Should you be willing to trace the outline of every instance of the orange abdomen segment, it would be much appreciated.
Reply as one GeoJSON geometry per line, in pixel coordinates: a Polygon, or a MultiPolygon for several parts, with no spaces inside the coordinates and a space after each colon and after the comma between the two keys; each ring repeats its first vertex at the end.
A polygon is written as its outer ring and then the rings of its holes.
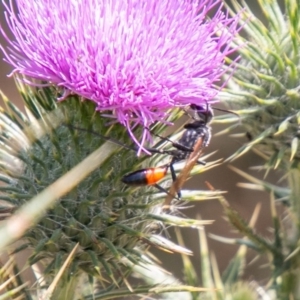
{"type": "Polygon", "coordinates": [[[149,168],[137,170],[137,171],[130,173],[126,175],[122,178],[122,182],[123,182],[128,185],[151,185],[155,184],[160,180],[165,177],[166,174],[168,169],[168,166],[163,166],[161,167],[149,168]]]}
{"type": "Polygon", "coordinates": [[[162,166],[164,167],[149,168],[147,172],[146,171],[147,184],[150,185],[155,184],[163,178],[164,178],[167,172],[168,167],[166,166],[162,166]]]}

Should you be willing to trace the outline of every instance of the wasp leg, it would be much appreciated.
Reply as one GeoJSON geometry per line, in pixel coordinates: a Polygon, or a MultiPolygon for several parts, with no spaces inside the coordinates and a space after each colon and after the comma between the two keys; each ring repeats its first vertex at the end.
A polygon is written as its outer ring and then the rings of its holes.
{"type": "MultiPolygon", "coordinates": [[[[158,184],[154,184],[153,186],[155,187],[160,191],[167,194],[172,196],[169,192],[158,184]]],[[[174,197],[176,200],[182,200],[180,198],[174,197]]]]}
{"type": "Polygon", "coordinates": [[[204,165],[205,167],[206,163],[205,161],[197,160],[197,164],[204,165]]]}
{"type": "MultiPolygon", "coordinates": [[[[172,162],[171,162],[169,167],[170,169],[171,174],[173,182],[175,182],[177,178],[175,170],[172,162]]],[[[181,196],[181,191],[179,190],[178,189],[177,194],[179,199],[181,199],[182,195],[181,196]]]]}
{"type": "MultiPolygon", "coordinates": [[[[162,139],[163,140],[170,142],[175,149],[176,147],[176,149],[188,152],[193,152],[194,150],[193,148],[187,147],[177,142],[172,141],[172,140],[167,137],[164,137],[156,133],[153,133],[150,129],[146,127],[147,131],[148,129],[150,133],[162,139]]],[[[153,153],[159,153],[167,154],[172,153],[172,149],[169,153],[168,150],[157,150],[158,152],[156,152],[154,151],[156,150],[152,148],[146,149],[148,148],[144,148],[150,152],[153,150],[153,153]],[[162,151],[164,152],[160,152],[158,151],[162,151]]],[[[171,155],[173,154],[169,154],[171,155]]]]}

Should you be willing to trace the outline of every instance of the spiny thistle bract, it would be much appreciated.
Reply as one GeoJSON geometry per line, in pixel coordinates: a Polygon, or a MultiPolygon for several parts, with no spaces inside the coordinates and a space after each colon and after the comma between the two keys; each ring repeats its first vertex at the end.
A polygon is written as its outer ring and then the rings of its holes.
{"type": "MultiPolygon", "coordinates": [[[[235,11],[239,11],[244,8],[243,15],[246,24],[243,28],[247,36],[238,35],[234,41],[235,45],[244,45],[238,51],[241,57],[239,61],[231,66],[235,71],[228,83],[228,88],[223,90],[222,96],[227,104],[240,115],[245,134],[250,141],[237,152],[233,157],[237,156],[254,147],[267,156],[266,168],[275,168],[280,167],[284,169],[289,167],[291,161],[298,162],[300,157],[299,142],[300,105],[299,92],[299,67],[300,63],[299,50],[299,32],[300,28],[299,17],[300,9],[297,0],[286,0],[285,13],[282,12],[277,0],[268,1],[259,0],[267,24],[266,25],[255,16],[244,1],[241,5],[234,1],[235,11]]],[[[229,121],[230,117],[224,116],[229,121]]]]}
{"type": "MultiPolygon", "coordinates": [[[[201,270],[199,270],[202,278],[197,278],[197,271],[198,264],[193,264],[188,256],[182,254],[182,258],[184,267],[183,271],[185,278],[185,282],[190,285],[196,286],[200,285],[209,290],[201,294],[197,293],[192,293],[192,299],[211,300],[215,299],[238,300],[253,300],[258,299],[263,296],[267,297],[267,294],[261,286],[254,281],[243,281],[243,276],[246,265],[247,245],[241,245],[236,254],[229,262],[222,274],[218,266],[219,256],[216,257],[209,249],[208,243],[204,228],[198,230],[199,234],[199,255],[201,259],[201,270]]],[[[175,229],[180,245],[184,245],[183,238],[179,228],[175,229]]],[[[250,221],[249,226],[252,227],[257,219],[257,209],[256,209],[250,221]]],[[[215,235],[211,235],[212,238],[219,239],[223,239],[215,235]]],[[[224,198],[220,201],[227,202],[224,198]]],[[[195,257],[198,252],[194,252],[195,257]]]]}

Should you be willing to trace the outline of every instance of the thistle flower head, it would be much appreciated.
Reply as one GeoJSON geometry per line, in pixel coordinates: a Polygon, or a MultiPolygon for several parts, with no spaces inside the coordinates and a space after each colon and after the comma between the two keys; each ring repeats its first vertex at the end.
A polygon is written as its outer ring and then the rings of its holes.
{"type": "MultiPolygon", "coordinates": [[[[211,102],[218,92],[212,85],[217,82],[224,71],[223,67],[224,57],[233,50],[227,46],[236,32],[238,16],[232,19],[221,11],[220,1],[204,0],[183,1],[173,0],[149,1],[131,0],[127,1],[105,0],[99,1],[92,0],[70,1],[51,0],[35,1],[17,0],[18,15],[14,10],[12,0],[8,6],[3,2],[6,8],[6,20],[14,37],[10,39],[2,31],[9,43],[9,48],[0,47],[5,55],[5,60],[13,66],[15,72],[59,86],[63,88],[63,100],[67,94],[76,94],[95,103],[98,111],[108,111],[122,124],[131,130],[138,125],[147,127],[156,121],[165,121],[167,110],[175,106],[182,106],[192,103],[211,102]],[[209,21],[206,16],[215,6],[218,10],[209,21]]],[[[146,130],[143,138],[147,136],[146,130]]]]}
{"type": "MultiPolygon", "coordinates": [[[[299,32],[300,28],[299,17],[299,6],[295,0],[286,1],[285,13],[283,13],[277,1],[267,1],[261,0],[260,4],[266,20],[266,25],[254,16],[250,8],[244,2],[244,16],[248,21],[244,29],[248,35],[248,41],[245,47],[239,49],[241,59],[234,65],[235,71],[228,83],[228,88],[223,95],[230,107],[237,110],[241,117],[241,122],[250,141],[236,153],[235,157],[254,147],[263,153],[267,159],[267,168],[275,168],[279,166],[283,168],[289,167],[292,160],[300,161],[299,140],[300,109],[299,84],[300,70],[299,47],[299,32]]],[[[243,36],[237,35],[235,40],[236,46],[246,41],[243,36]]],[[[235,1],[235,11],[240,11],[241,6],[235,1]]]]}

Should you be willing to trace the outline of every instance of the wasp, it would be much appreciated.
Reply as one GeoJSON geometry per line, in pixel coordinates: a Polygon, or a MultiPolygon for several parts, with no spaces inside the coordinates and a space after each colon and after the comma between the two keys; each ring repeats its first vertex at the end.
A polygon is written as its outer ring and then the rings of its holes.
{"type": "MultiPolygon", "coordinates": [[[[195,151],[194,147],[201,142],[200,148],[202,149],[208,146],[211,138],[211,129],[209,125],[213,117],[213,110],[209,104],[201,105],[191,104],[190,107],[194,114],[192,118],[194,121],[184,125],[184,131],[178,142],[171,141],[170,139],[157,135],[159,137],[171,143],[173,148],[169,150],[150,148],[144,148],[151,153],[167,154],[171,156],[171,160],[169,163],[162,166],[146,168],[135,171],[127,174],[122,178],[122,182],[131,186],[139,186],[152,185],[161,191],[164,192],[170,196],[169,192],[159,185],[158,182],[165,177],[170,168],[171,175],[173,182],[176,182],[177,176],[174,168],[174,164],[187,159],[195,151]]],[[[116,140],[106,136],[103,136],[98,133],[71,125],[65,125],[71,127],[77,130],[86,131],[124,147],[131,150],[137,150],[137,149],[123,144],[116,140]]],[[[205,162],[198,160],[195,163],[206,165],[205,162]]],[[[177,192],[179,200],[181,197],[181,193],[179,188],[177,192]]]]}
{"type": "Polygon", "coordinates": [[[167,194],[167,192],[164,188],[157,184],[159,181],[165,177],[169,168],[169,164],[157,167],[151,167],[138,170],[127,174],[122,178],[122,182],[128,185],[135,186],[153,185],[154,186],[161,191],[166,192],[167,194]]]}
{"type": "MultiPolygon", "coordinates": [[[[185,130],[180,138],[176,143],[166,138],[158,136],[171,142],[174,149],[168,150],[160,150],[149,148],[145,149],[152,153],[168,154],[172,157],[170,163],[162,166],[147,168],[138,170],[125,175],[122,179],[123,182],[128,185],[136,185],[140,186],[145,185],[153,185],[161,191],[163,191],[169,194],[166,190],[157,184],[162,179],[166,176],[168,169],[170,169],[173,182],[176,182],[177,176],[174,167],[175,163],[188,159],[189,157],[194,151],[197,144],[201,144],[200,146],[201,150],[209,145],[211,137],[211,129],[209,125],[213,117],[213,111],[209,104],[199,105],[191,104],[190,107],[194,113],[194,122],[188,123],[183,126],[185,130]]],[[[179,188],[177,192],[179,200],[181,197],[181,193],[179,188]]],[[[195,163],[206,164],[198,159],[195,163]]]]}

